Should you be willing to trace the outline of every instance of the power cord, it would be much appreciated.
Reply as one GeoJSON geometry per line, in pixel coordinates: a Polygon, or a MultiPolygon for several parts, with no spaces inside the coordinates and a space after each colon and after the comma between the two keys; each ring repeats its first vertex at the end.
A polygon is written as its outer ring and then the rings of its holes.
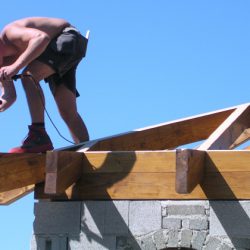
{"type": "Polygon", "coordinates": [[[11,78],[15,81],[19,79],[23,79],[25,77],[30,77],[32,79],[33,83],[36,87],[37,91],[38,91],[41,102],[43,106],[45,112],[48,118],[55,129],[60,137],[66,141],[74,145],[77,144],[69,140],[62,135],[57,127],[53,121],[46,108],[43,99],[40,89],[38,86],[39,83],[36,80],[33,76],[32,74],[18,74],[16,75],[11,78]]]}

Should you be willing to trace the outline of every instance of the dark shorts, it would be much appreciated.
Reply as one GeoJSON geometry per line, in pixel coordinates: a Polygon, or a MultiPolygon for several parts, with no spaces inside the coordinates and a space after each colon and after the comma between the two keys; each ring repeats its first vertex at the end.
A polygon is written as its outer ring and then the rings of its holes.
{"type": "Polygon", "coordinates": [[[60,35],[53,39],[49,44],[46,49],[36,60],[37,60],[48,65],[55,70],[56,73],[43,80],[49,83],[50,88],[54,96],[56,91],[56,87],[63,84],[70,90],[78,96],[80,95],[76,89],[76,69],[79,63],[86,53],[87,45],[87,39],[81,35],[79,31],[73,27],[67,27],[62,31],[60,35]]]}

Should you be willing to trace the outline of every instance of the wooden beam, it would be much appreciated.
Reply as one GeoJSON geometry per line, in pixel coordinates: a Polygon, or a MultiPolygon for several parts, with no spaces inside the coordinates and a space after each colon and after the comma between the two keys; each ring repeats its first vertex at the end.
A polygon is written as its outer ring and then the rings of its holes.
{"type": "MultiPolygon", "coordinates": [[[[218,149],[229,149],[233,148],[233,145],[237,145],[240,143],[235,143],[239,137],[241,137],[245,130],[249,128],[250,126],[250,108],[249,104],[248,104],[239,107],[216,129],[203,144],[198,147],[199,150],[218,149]]],[[[243,141],[241,138],[241,142],[242,142],[246,139],[244,137],[243,141]]]]}
{"type": "Polygon", "coordinates": [[[204,177],[205,165],[204,163],[205,153],[204,151],[193,150],[187,149],[181,150],[183,149],[178,149],[176,152],[176,192],[178,193],[185,194],[189,193],[202,181],[204,177]]]}
{"type": "Polygon", "coordinates": [[[0,193],[11,190],[25,187],[31,185],[44,181],[45,175],[44,177],[45,167],[45,154],[29,154],[31,153],[23,154],[18,154],[0,153],[0,193]]]}
{"type": "Polygon", "coordinates": [[[45,189],[45,193],[52,194],[58,194],[62,193],[70,186],[74,183],[80,178],[82,173],[83,159],[83,155],[82,153],[63,151],[48,151],[46,158],[46,170],[45,189]]]}
{"type": "Polygon", "coordinates": [[[206,139],[237,107],[233,107],[231,108],[225,109],[186,118],[156,125],[135,130],[130,132],[103,138],[60,149],[58,150],[73,150],[82,151],[81,146],[85,152],[87,146],[90,151],[125,151],[148,150],[160,150],[176,148],[176,147],[206,139]]]}
{"type": "MultiPolygon", "coordinates": [[[[56,196],[46,195],[44,192],[44,186],[38,185],[35,190],[35,199],[42,199],[65,200],[81,200],[88,199],[92,200],[101,199],[130,199],[134,200],[139,199],[250,199],[250,151],[243,150],[239,151],[222,151],[218,150],[214,151],[209,150],[204,153],[208,155],[204,158],[206,170],[204,174],[204,180],[201,185],[197,185],[190,193],[184,194],[180,194],[175,190],[176,178],[176,168],[175,170],[176,158],[175,151],[150,152],[100,152],[96,156],[94,152],[86,153],[84,173],[79,181],[66,190],[64,194],[56,196]]],[[[190,158],[194,160],[196,157],[190,158]]]]}
{"type": "Polygon", "coordinates": [[[30,193],[34,190],[34,185],[30,185],[25,187],[14,189],[15,190],[10,190],[5,192],[1,192],[0,195],[0,205],[8,205],[12,203],[26,195],[30,193]]]}

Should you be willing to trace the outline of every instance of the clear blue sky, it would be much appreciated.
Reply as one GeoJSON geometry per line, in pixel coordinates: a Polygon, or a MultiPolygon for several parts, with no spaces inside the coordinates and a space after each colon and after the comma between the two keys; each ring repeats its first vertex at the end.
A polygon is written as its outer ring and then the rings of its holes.
{"type": "MultiPolygon", "coordinates": [[[[36,0],[16,1],[2,1],[1,8],[0,29],[13,20],[28,16],[44,16],[61,17],[67,19],[85,34],[86,30],[90,29],[91,35],[86,59],[80,64],[78,72],[78,89],[81,95],[78,101],[78,108],[89,129],[91,139],[94,139],[172,120],[250,102],[250,76],[249,72],[250,46],[250,1],[244,0],[208,0],[171,0],[112,0],[100,1],[94,0],[61,1],[36,0]]],[[[0,231],[1,249],[8,250],[25,250],[29,249],[33,220],[33,194],[32,194],[7,207],[0,207],[0,231]]],[[[25,96],[19,81],[16,85],[18,98],[15,104],[4,113],[0,113],[1,119],[0,128],[1,134],[0,152],[7,152],[11,147],[19,145],[27,132],[27,126],[30,122],[25,96]]],[[[53,99],[46,85],[41,82],[47,99],[47,108],[58,128],[63,135],[70,139],[69,134],[63,122],[58,115],[53,99]]],[[[58,136],[55,130],[47,119],[47,129],[56,147],[62,147],[69,144],[58,136]]]]}

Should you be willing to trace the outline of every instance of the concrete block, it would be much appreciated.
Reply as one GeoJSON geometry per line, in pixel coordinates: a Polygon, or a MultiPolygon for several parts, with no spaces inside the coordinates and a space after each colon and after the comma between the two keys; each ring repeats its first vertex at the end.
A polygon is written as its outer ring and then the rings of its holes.
{"type": "Polygon", "coordinates": [[[106,204],[105,214],[104,221],[104,234],[107,235],[128,235],[129,231],[128,226],[128,217],[129,205],[129,201],[107,201],[106,204]]]}
{"type": "Polygon", "coordinates": [[[219,239],[219,238],[208,236],[208,238],[205,245],[204,250],[214,250],[219,249],[222,245],[222,240],[219,239]]]}
{"type": "Polygon", "coordinates": [[[68,241],[69,243],[69,248],[66,250],[91,250],[89,249],[98,250],[116,250],[116,237],[114,236],[110,236],[102,237],[98,235],[95,234],[91,235],[86,235],[82,233],[81,232],[80,237],[78,237],[70,236],[68,241]]]}
{"type": "Polygon", "coordinates": [[[168,249],[170,247],[178,247],[179,238],[179,234],[178,230],[170,230],[168,234],[168,241],[167,245],[168,249]]]}
{"type": "Polygon", "coordinates": [[[41,202],[35,203],[34,210],[35,217],[34,226],[34,234],[65,234],[69,233],[76,234],[80,233],[80,222],[81,206],[81,202],[41,202]]]}
{"type": "Polygon", "coordinates": [[[67,244],[68,246],[67,237],[65,236],[33,236],[31,242],[31,250],[67,250],[68,248],[67,244]]]}
{"type": "Polygon", "coordinates": [[[194,231],[193,233],[192,242],[191,240],[191,245],[193,249],[201,250],[204,244],[206,239],[207,233],[206,231],[194,231]]]}
{"type": "Polygon", "coordinates": [[[205,215],[205,206],[199,205],[169,205],[167,208],[168,215],[171,216],[175,216],[177,215],[182,216],[199,215],[205,215]]]}
{"type": "Polygon", "coordinates": [[[116,239],[116,250],[139,250],[141,249],[141,245],[136,239],[131,236],[132,237],[126,236],[118,236],[116,239]]]}
{"type": "Polygon", "coordinates": [[[233,247],[230,246],[224,243],[220,246],[219,250],[233,250],[233,247]]]}
{"type": "Polygon", "coordinates": [[[104,233],[104,226],[105,210],[107,201],[84,201],[86,202],[82,202],[82,207],[81,228],[81,232],[88,235],[92,235],[94,234],[103,237],[104,233]]]}
{"type": "Polygon", "coordinates": [[[208,221],[206,217],[202,217],[204,218],[193,218],[189,220],[189,228],[195,230],[207,230],[208,228],[208,221]]]}
{"type": "Polygon", "coordinates": [[[132,234],[135,235],[144,235],[154,231],[160,230],[161,228],[161,205],[159,201],[132,201],[130,202],[129,211],[129,228],[132,234]]]}
{"type": "Polygon", "coordinates": [[[181,240],[180,245],[181,247],[185,247],[189,248],[191,246],[192,234],[193,234],[191,230],[185,229],[181,231],[181,240]]]}
{"type": "Polygon", "coordinates": [[[241,248],[250,249],[250,233],[249,231],[249,236],[244,238],[232,238],[231,240],[233,244],[236,249],[241,248]]]}
{"type": "Polygon", "coordinates": [[[163,220],[163,228],[166,229],[180,229],[181,227],[181,219],[179,218],[164,217],[163,220]]]}
{"type": "Polygon", "coordinates": [[[210,206],[208,201],[198,200],[165,200],[161,201],[161,207],[166,207],[175,205],[190,206],[202,206],[206,209],[209,209],[209,205],[210,206]]]}
{"type": "Polygon", "coordinates": [[[141,249],[144,250],[156,250],[156,245],[154,244],[153,237],[151,234],[150,236],[146,236],[141,238],[141,249]]]}
{"type": "Polygon", "coordinates": [[[153,234],[153,238],[157,249],[163,249],[167,247],[168,237],[168,230],[160,230],[158,231],[153,234]]]}
{"type": "Polygon", "coordinates": [[[229,238],[236,237],[240,237],[245,238],[243,237],[249,236],[250,228],[250,201],[210,201],[211,208],[210,213],[210,234],[213,236],[229,236],[229,238]]]}

